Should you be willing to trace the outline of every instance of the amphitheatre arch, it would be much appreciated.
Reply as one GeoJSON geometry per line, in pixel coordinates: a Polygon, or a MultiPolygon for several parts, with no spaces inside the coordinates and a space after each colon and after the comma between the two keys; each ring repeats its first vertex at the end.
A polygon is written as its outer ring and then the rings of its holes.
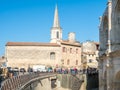
{"type": "MultiPolygon", "coordinates": [[[[113,14],[113,24],[112,22],[113,28],[111,32],[111,36],[112,44],[116,46],[118,50],[118,47],[120,50],[119,45],[120,47],[120,35],[119,37],[120,33],[120,0],[118,0],[116,5],[114,9],[116,9],[112,11],[114,11],[113,14]]],[[[114,51],[114,50],[113,49],[113,51],[114,51]]]]}
{"type": "Polygon", "coordinates": [[[104,76],[104,90],[107,90],[107,71],[105,69],[104,76]]]}
{"type": "Polygon", "coordinates": [[[103,20],[102,27],[102,31],[100,33],[102,37],[100,37],[100,42],[102,42],[101,46],[100,46],[103,52],[104,51],[107,49],[107,45],[105,44],[107,44],[108,34],[108,18],[106,14],[105,14],[103,18],[101,19],[103,20]]]}
{"type": "Polygon", "coordinates": [[[116,90],[120,90],[120,71],[116,73],[118,74],[115,75],[114,85],[114,89],[116,90]]]}

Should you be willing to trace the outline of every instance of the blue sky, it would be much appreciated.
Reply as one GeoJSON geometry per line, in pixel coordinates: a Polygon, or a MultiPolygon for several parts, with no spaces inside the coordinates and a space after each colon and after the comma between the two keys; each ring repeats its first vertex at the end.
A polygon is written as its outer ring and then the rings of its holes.
{"type": "Polygon", "coordinates": [[[4,55],[5,45],[6,43],[11,41],[12,42],[49,42],[50,40],[50,31],[53,24],[54,12],[56,3],[58,5],[58,9],[59,15],[60,25],[63,29],[63,39],[67,39],[69,31],[70,32],[75,32],[76,34],[76,40],[82,42],[86,41],[87,40],[99,41],[99,32],[98,28],[99,22],[99,15],[100,17],[103,13],[105,9],[107,2],[107,0],[0,0],[0,46],[0,55],[4,55]]]}

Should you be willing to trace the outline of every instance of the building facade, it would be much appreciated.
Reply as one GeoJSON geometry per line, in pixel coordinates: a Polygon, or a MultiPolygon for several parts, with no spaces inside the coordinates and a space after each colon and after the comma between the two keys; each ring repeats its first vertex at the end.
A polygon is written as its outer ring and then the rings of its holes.
{"type": "Polygon", "coordinates": [[[108,0],[107,6],[105,11],[102,17],[100,17],[100,25],[99,29],[100,33],[100,45],[99,62],[99,90],[120,90],[120,0],[108,0]]]}
{"type": "Polygon", "coordinates": [[[51,38],[50,43],[31,42],[8,42],[6,45],[5,55],[7,64],[7,66],[12,67],[25,68],[32,67],[34,65],[44,65],[49,67],[50,66],[54,68],[57,67],[64,67],[68,68],[75,67],[79,67],[81,64],[81,44],[75,40],[75,33],[71,32],[70,34],[69,32],[68,40],[63,40],[62,37],[62,28],[60,26],[58,14],[58,10],[56,5],[55,12],[53,26],[51,29],[51,38]]]}
{"type": "Polygon", "coordinates": [[[0,67],[6,67],[5,57],[3,56],[1,56],[0,59],[0,67]]]}
{"type": "Polygon", "coordinates": [[[90,67],[91,68],[98,68],[98,53],[99,43],[92,41],[87,41],[83,43],[82,44],[82,58],[83,68],[86,69],[90,67]]]}

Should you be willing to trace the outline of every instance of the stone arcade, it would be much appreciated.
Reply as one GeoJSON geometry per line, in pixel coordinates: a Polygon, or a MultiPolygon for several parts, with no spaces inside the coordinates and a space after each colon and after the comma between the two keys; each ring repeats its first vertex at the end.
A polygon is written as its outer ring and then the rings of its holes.
{"type": "Polygon", "coordinates": [[[99,60],[100,58],[99,63],[99,90],[120,90],[120,0],[108,0],[107,7],[102,17],[100,17],[100,22],[101,20],[99,31],[100,29],[100,47],[99,60]]]}

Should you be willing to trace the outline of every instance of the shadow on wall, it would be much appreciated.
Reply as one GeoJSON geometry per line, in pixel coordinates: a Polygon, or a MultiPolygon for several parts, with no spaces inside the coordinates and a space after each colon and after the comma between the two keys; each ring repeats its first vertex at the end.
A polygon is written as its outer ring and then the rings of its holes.
{"type": "Polygon", "coordinates": [[[98,90],[99,84],[99,82],[98,73],[94,74],[87,74],[87,84],[86,89],[89,90],[98,90]]]}
{"type": "Polygon", "coordinates": [[[59,74],[57,75],[59,82],[60,80],[61,87],[66,88],[64,89],[76,90],[80,90],[81,86],[83,82],[83,80],[79,80],[81,79],[77,77],[69,74],[59,74]]]}
{"type": "Polygon", "coordinates": [[[56,83],[56,79],[52,79],[51,82],[51,87],[52,89],[57,87],[56,83]]]}

